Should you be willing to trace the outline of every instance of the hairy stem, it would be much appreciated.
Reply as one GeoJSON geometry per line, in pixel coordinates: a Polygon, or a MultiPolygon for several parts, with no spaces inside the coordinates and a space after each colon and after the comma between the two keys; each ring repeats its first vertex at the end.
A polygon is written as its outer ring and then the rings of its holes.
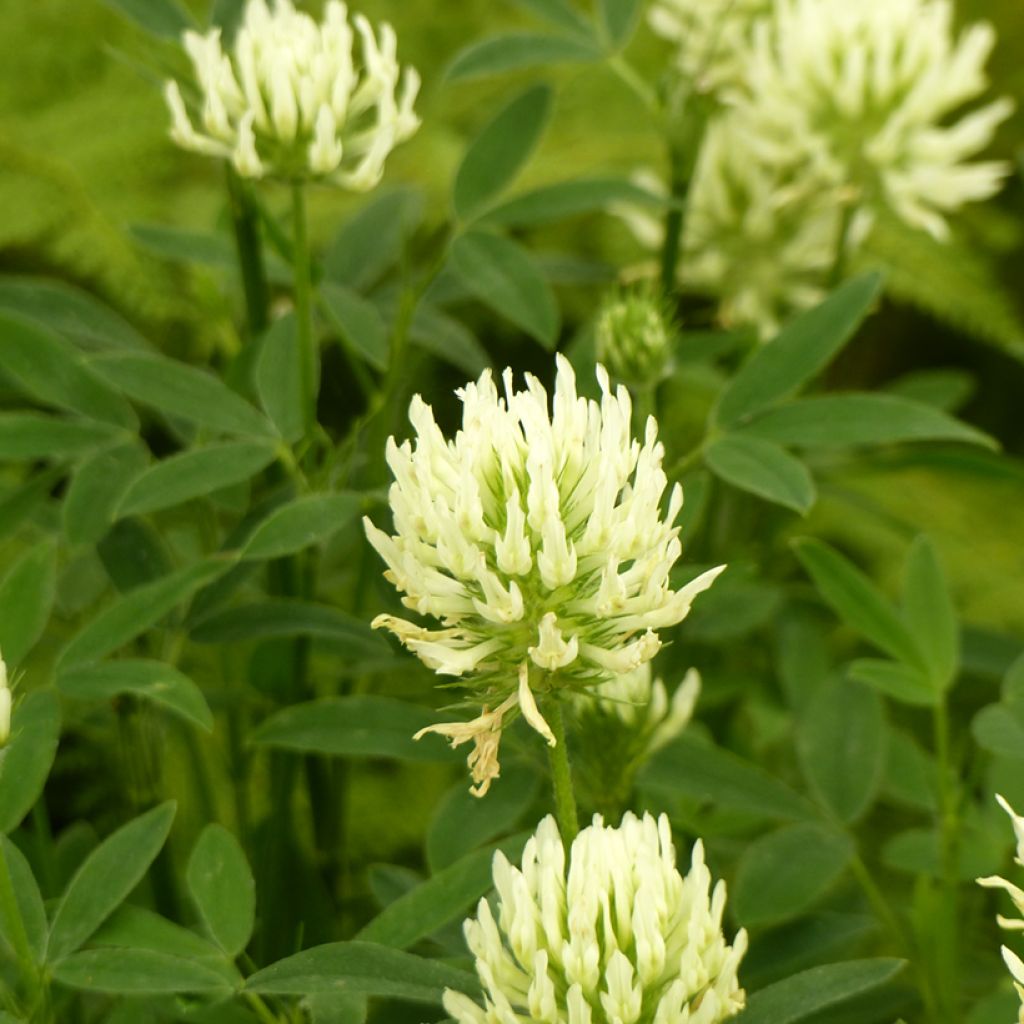
{"type": "Polygon", "coordinates": [[[250,340],[263,332],[269,324],[268,292],[260,229],[260,215],[249,194],[245,185],[234,170],[228,164],[227,183],[231,215],[246,306],[246,317],[250,340]]]}
{"type": "Polygon", "coordinates": [[[555,746],[548,746],[549,763],[551,771],[557,818],[563,842],[568,849],[579,831],[578,815],[567,745],[564,717],[560,701],[555,697],[546,707],[546,719],[556,740],[555,746]]]}
{"type": "Polygon", "coordinates": [[[318,358],[312,324],[312,297],[311,274],[304,185],[300,182],[294,182],[292,188],[293,254],[294,296],[298,336],[297,341],[302,402],[304,413],[307,439],[312,435],[316,421],[318,383],[317,378],[318,358]]]}

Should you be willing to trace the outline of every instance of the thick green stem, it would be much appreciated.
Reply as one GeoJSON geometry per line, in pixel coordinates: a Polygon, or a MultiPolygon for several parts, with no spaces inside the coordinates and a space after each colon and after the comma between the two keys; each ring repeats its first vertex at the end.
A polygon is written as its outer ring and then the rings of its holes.
{"type": "Polygon", "coordinates": [[[566,738],[564,717],[560,701],[555,697],[545,707],[546,719],[556,740],[555,746],[548,746],[549,763],[551,771],[557,818],[563,842],[567,849],[579,832],[578,815],[566,738]]]}
{"type": "Polygon", "coordinates": [[[244,184],[235,171],[228,164],[227,175],[227,184],[238,259],[246,305],[247,322],[250,339],[260,335],[269,325],[268,292],[260,229],[260,215],[244,184]]]}
{"type": "Polygon", "coordinates": [[[296,181],[292,188],[293,250],[294,300],[298,334],[297,338],[300,382],[307,437],[311,436],[316,422],[318,382],[318,355],[312,325],[312,288],[304,184],[296,181]]]}
{"type": "Polygon", "coordinates": [[[846,274],[851,231],[856,210],[851,202],[845,202],[842,206],[839,225],[837,231],[836,248],[827,283],[829,288],[833,289],[841,283],[846,274]]]}
{"type": "Polygon", "coordinates": [[[669,143],[670,181],[670,198],[672,202],[665,216],[665,232],[661,256],[661,286],[665,295],[673,295],[681,261],[685,228],[686,205],[700,149],[704,139],[708,118],[708,112],[696,97],[691,97],[682,116],[681,130],[669,143]]]}

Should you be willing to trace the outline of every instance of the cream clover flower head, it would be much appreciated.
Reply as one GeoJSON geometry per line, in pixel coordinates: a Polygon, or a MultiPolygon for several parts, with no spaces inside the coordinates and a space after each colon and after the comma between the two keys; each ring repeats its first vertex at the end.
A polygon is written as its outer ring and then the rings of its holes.
{"type": "MultiPolygon", "coordinates": [[[[976,880],[982,887],[1003,889],[1009,894],[1020,918],[1009,918],[1001,915],[997,915],[997,923],[1004,929],[1024,932],[1024,890],[999,876],[990,876],[976,880]]],[[[1004,945],[1001,950],[1003,958],[1013,978],[1021,1003],[1018,1020],[1020,1024],[1024,1024],[1024,965],[1019,956],[1004,945]]],[[[1024,868],[1024,817],[1017,815],[1009,803],[1002,796],[997,794],[995,799],[1011,818],[1017,844],[1016,850],[1015,863],[1024,868]]]]}
{"type": "Polygon", "coordinates": [[[6,745],[10,737],[12,713],[13,696],[9,686],[7,668],[5,663],[0,656],[0,748],[6,745]]]}
{"type": "Polygon", "coordinates": [[[462,993],[445,992],[444,1008],[460,1024],[715,1024],[741,1011],[746,997],[736,978],[748,942],[742,929],[729,946],[721,929],[726,897],[724,881],[713,886],[699,839],[693,848],[690,872],[680,875],[667,818],[626,814],[618,828],[604,825],[599,816],[575,838],[567,856],[553,817],[545,818],[525,847],[521,869],[512,866],[500,852],[494,858],[497,917],[485,898],[463,929],[485,994],[483,1008],[462,993]]]}
{"type": "Polygon", "coordinates": [[[648,21],[654,31],[677,47],[675,62],[682,77],[699,91],[708,92],[736,82],[743,76],[753,28],[757,20],[771,12],[773,0],[656,0],[649,10],[648,21]]]}
{"type": "Polygon", "coordinates": [[[954,119],[958,111],[983,93],[987,85],[984,65],[996,39],[993,27],[982,22],[955,36],[952,2],[942,0],[777,0],[773,15],[756,24],[742,89],[732,98],[746,109],[764,156],[783,167],[805,160],[839,198],[851,202],[858,212],[853,234],[863,237],[874,213],[885,208],[907,223],[942,239],[948,232],[944,215],[968,202],[988,198],[997,192],[1010,169],[1002,162],[967,162],[990,143],[996,128],[1013,110],[1012,102],[1003,98],[954,119]]]}
{"type": "Polygon", "coordinates": [[[602,394],[599,402],[578,397],[571,364],[559,355],[553,403],[537,378],[527,374],[525,391],[514,391],[511,369],[503,373],[504,397],[487,371],[457,392],[463,404],[462,427],[451,440],[444,437],[429,406],[417,395],[410,405],[410,419],[417,434],[415,444],[388,439],[387,459],[396,480],[389,491],[395,531],[391,536],[365,519],[367,537],[389,567],[385,575],[402,593],[404,606],[440,621],[441,628],[427,628],[391,615],[378,616],[373,626],[387,628],[436,673],[471,679],[473,694],[485,707],[474,722],[431,727],[457,744],[472,740],[471,765],[479,796],[498,774],[497,741],[505,717],[518,712],[553,745],[555,740],[537,707],[533,691],[583,687],[635,669],[655,656],[661,645],[657,631],[683,621],[695,596],[710,586],[723,567],[712,569],[676,591],[668,575],[682,552],[676,522],[684,498],[677,483],[663,502],[668,483],[654,417],[647,419],[642,443],[631,438],[631,400],[624,386],[613,391],[604,367],[596,368],[602,394]]]}
{"type": "Polygon", "coordinates": [[[356,14],[349,25],[347,5],[339,0],[327,0],[322,23],[295,9],[291,0],[249,0],[232,47],[225,53],[218,28],[204,35],[188,30],[182,36],[200,88],[196,129],[177,81],[166,82],[165,97],[172,117],[171,138],[185,149],[230,160],[240,175],[249,178],[319,179],[357,191],[369,190],[379,182],[389,152],[416,131],[420,123],[412,108],[421,82],[414,68],[399,69],[395,32],[388,23],[381,24],[377,35],[365,17],[356,14]]]}
{"type": "Polygon", "coordinates": [[[597,356],[616,380],[641,387],[656,384],[665,374],[672,352],[674,333],[668,305],[647,286],[629,289],[616,289],[607,296],[598,314],[595,333],[597,356]]]}

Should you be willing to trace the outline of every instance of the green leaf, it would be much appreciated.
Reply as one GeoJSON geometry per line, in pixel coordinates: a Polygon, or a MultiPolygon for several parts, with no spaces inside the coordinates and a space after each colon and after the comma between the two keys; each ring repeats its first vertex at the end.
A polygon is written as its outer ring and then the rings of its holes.
{"type": "Polygon", "coordinates": [[[210,941],[146,908],[126,903],[121,905],[89,940],[90,947],[108,947],[138,949],[167,954],[191,960],[204,960],[221,971],[227,978],[237,976],[235,969],[225,958],[220,948],[210,941]]]}
{"type": "Polygon", "coordinates": [[[143,515],[170,508],[196,498],[205,496],[218,489],[249,480],[269,464],[276,457],[273,443],[240,441],[214,444],[181,452],[144,469],[127,488],[117,508],[117,515],[143,515]]]}
{"type": "Polygon", "coordinates": [[[474,798],[464,780],[458,781],[448,792],[437,807],[427,832],[426,845],[427,860],[432,873],[447,868],[474,849],[513,829],[531,806],[537,795],[539,780],[535,771],[503,766],[500,783],[493,786],[486,799],[474,798]]]}
{"type": "Polygon", "coordinates": [[[139,423],[131,408],[123,398],[90,371],[79,349],[50,330],[22,316],[0,313],[0,361],[5,373],[10,374],[29,396],[45,404],[134,430],[139,423]]]}
{"type": "Polygon", "coordinates": [[[0,459],[20,460],[59,459],[76,455],[109,443],[122,433],[111,426],[78,420],[62,419],[37,413],[21,412],[0,413],[0,459]]]}
{"type": "Polygon", "coordinates": [[[206,994],[228,996],[233,989],[221,972],[208,965],[169,954],[139,949],[104,948],[87,950],[69,955],[58,962],[53,970],[53,977],[60,984],[85,991],[127,995],[151,995],[181,993],[206,994]]]}
{"type": "Polygon", "coordinates": [[[544,187],[514,197],[489,211],[484,218],[487,223],[505,226],[530,226],[547,223],[572,216],[599,211],[608,211],[616,203],[628,203],[659,207],[665,206],[665,200],[649,192],[625,178],[599,178],[567,181],[544,187]]]}
{"type": "Polygon", "coordinates": [[[145,249],[157,256],[175,262],[213,267],[233,271],[237,268],[237,254],[231,239],[226,235],[182,229],[159,224],[132,224],[129,230],[133,240],[145,249]]]}
{"type": "MultiPolygon", "coordinates": [[[[48,930],[48,924],[43,899],[29,863],[19,848],[4,835],[0,835],[3,852],[21,919],[21,924],[35,963],[41,964],[45,954],[48,930]]],[[[17,948],[13,935],[16,925],[9,921],[0,906],[0,934],[13,952],[17,948]]]]}
{"type": "Polygon", "coordinates": [[[980,747],[995,755],[1017,759],[1024,759],[1024,715],[1015,713],[1011,708],[1001,704],[990,704],[979,711],[972,721],[971,730],[975,740],[980,747]]]}
{"type": "Polygon", "coordinates": [[[379,371],[387,370],[390,344],[387,327],[376,306],[352,289],[341,285],[326,282],[319,288],[325,311],[347,345],[369,364],[379,371]]]}
{"type": "Polygon", "coordinates": [[[209,372],[155,354],[120,353],[95,357],[91,365],[98,373],[136,401],[165,413],[225,433],[260,437],[275,436],[274,427],[260,412],[209,372]]]}
{"type": "Polygon", "coordinates": [[[886,762],[886,725],[882,701],[874,692],[855,682],[841,679],[830,679],[818,689],[799,722],[798,749],[804,774],[813,791],[842,822],[849,823],[861,818],[872,805],[880,787],[886,762]]]}
{"type": "Polygon", "coordinates": [[[869,579],[843,555],[823,542],[810,538],[803,538],[794,542],[795,553],[813,580],[820,594],[845,623],[886,653],[909,666],[923,668],[922,659],[914,640],[895,607],[880,593],[869,579]]]}
{"type": "Polygon", "coordinates": [[[260,343],[261,347],[256,366],[256,386],[262,406],[284,440],[292,444],[301,437],[304,431],[304,419],[301,382],[297,354],[297,326],[294,314],[290,313],[275,321],[264,335],[260,343]]]}
{"type": "Polygon", "coordinates": [[[774,443],[756,438],[740,435],[726,435],[715,440],[705,449],[704,459],[709,468],[720,478],[738,488],[803,514],[809,510],[816,500],[816,489],[809,470],[801,461],[774,443]]]}
{"type": "Polygon", "coordinates": [[[223,556],[214,556],[129,591],[107,607],[77,633],[61,654],[60,664],[65,667],[96,661],[126,644],[156,623],[175,607],[186,600],[201,587],[230,568],[233,560],[223,556]]]}
{"type": "Polygon", "coordinates": [[[96,546],[96,551],[111,581],[120,592],[124,593],[169,575],[173,570],[167,546],[162,536],[150,522],[139,518],[125,518],[116,521],[96,546]]]}
{"type": "Polygon", "coordinates": [[[143,877],[165,842],[175,814],[176,804],[167,802],[124,825],[109,837],[92,852],[69,883],[54,916],[47,951],[47,962],[55,964],[79,948],[126,898],[143,877]]]}
{"type": "Polygon", "coordinates": [[[28,550],[12,567],[0,583],[0,650],[7,661],[15,665],[21,662],[42,635],[50,618],[56,590],[56,545],[52,539],[46,539],[28,550]]]}
{"type": "Polygon", "coordinates": [[[186,29],[195,28],[195,24],[188,12],[174,0],[102,0],[106,5],[127,17],[153,36],[178,41],[186,29]]]}
{"type": "Polygon", "coordinates": [[[80,348],[90,351],[104,351],[117,349],[146,350],[150,345],[126,320],[88,293],[53,279],[25,277],[5,277],[0,282],[0,308],[27,317],[69,339],[80,348]]]}
{"type": "Polygon", "coordinates": [[[698,741],[684,735],[658,752],[639,774],[641,785],[670,799],[682,793],[718,806],[737,809],[775,819],[787,820],[807,818],[815,814],[813,806],[799,794],[757,766],[722,748],[698,741]]]}
{"type": "Polygon", "coordinates": [[[892,979],[903,969],[905,962],[900,960],[877,958],[815,967],[769,986],[749,996],[746,1009],[734,1018],[734,1024],[793,1024],[840,1005],[855,997],[885,984],[892,979]]]}
{"type": "Polygon", "coordinates": [[[732,910],[744,925],[750,927],[780,922],[800,915],[825,895],[846,869],[854,851],[848,838],[814,823],[796,823],[761,837],[746,847],[739,861],[730,894],[732,910]]]}
{"type": "Polygon", "coordinates": [[[576,7],[571,0],[514,0],[518,5],[531,13],[555,26],[575,34],[591,37],[593,33],[593,28],[585,16],[576,7]]]}
{"type": "MultiPolygon", "coordinates": [[[[495,853],[494,849],[481,849],[469,854],[396,899],[358,933],[358,940],[405,949],[451,922],[464,916],[493,885],[492,868],[495,853]]],[[[522,837],[510,845],[520,853],[526,839],[522,837]]]]}
{"type": "Polygon", "coordinates": [[[210,824],[202,832],[189,860],[186,877],[191,894],[208,932],[227,955],[234,958],[241,954],[251,938],[255,921],[255,883],[246,855],[233,835],[218,824],[210,824]]]}
{"type": "Polygon", "coordinates": [[[425,302],[419,302],[410,329],[410,341],[427,352],[476,378],[492,363],[486,350],[477,339],[463,324],[425,302]]]}
{"type": "Polygon", "coordinates": [[[59,672],[56,686],[65,696],[88,701],[109,701],[122,694],[131,694],[158,704],[208,732],[212,731],[214,722],[212,713],[200,688],[189,678],[175,668],[162,662],[137,659],[124,659],[101,664],[79,666],[59,672]]]}
{"type": "Polygon", "coordinates": [[[324,541],[337,531],[348,528],[355,520],[362,506],[363,497],[353,491],[334,494],[314,494],[301,497],[277,508],[257,526],[242,550],[242,557],[248,559],[271,559],[293,554],[324,541]]]}
{"type": "Polygon", "coordinates": [[[734,426],[797,392],[801,386],[816,375],[850,339],[874,303],[881,289],[881,275],[869,274],[850,280],[834,292],[819,306],[797,317],[771,343],[758,347],[721,394],[714,413],[715,421],[719,426],[734,426]]]}
{"type": "Polygon", "coordinates": [[[886,391],[903,398],[928,405],[951,414],[961,408],[973,395],[977,387],[975,377],[968,371],[950,368],[912,371],[887,384],[886,391]]]}
{"type": "Polygon", "coordinates": [[[461,758],[437,737],[426,737],[420,741],[413,741],[414,734],[438,721],[437,716],[427,709],[383,696],[355,695],[345,697],[327,698],[290,706],[272,715],[251,736],[254,743],[298,752],[350,757],[382,757],[413,761],[453,761],[461,758]]]}
{"type": "Polygon", "coordinates": [[[63,529],[70,544],[95,544],[106,534],[115,517],[115,512],[125,491],[148,463],[148,454],[136,440],[98,451],[83,461],[76,469],[62,504],[63,529]]]}
{"type": "Polygon", "coordinates": [[[400,258],[405,241],[420,219],[423,205],[423,194],[414,187],[402,187],[382,192],[360,207],[344,224],[328,248],[324,258],[324,278],[364,294],[400,258]]]}
{"type": "Polygon", "coordinates": [[[16,704],[13,712],[11,734],[8,744],[0,750],[0,834],[8,834],[18,827],[34,805],[42,791],[56,755],[60,732],[60,712],[57,697],[51,690],[31,692],[16,704]]]}
{"type": "Polygon", "coordinates": [[[938,703],[939,694],[929,683],[927,676],[920,670],[902,663],[883,659],[864,658],[854,660],[848,667],[848,674],[850,678],[868,685],[878,692],[898,701],[914,706],[933,707],[938,703]]]}
{"type": "Polygon", "coordinates": [[[587,38],[566,36],[535,32],[511,32],[489,37],[467,46],[457,54],[447,72],[447,78],[454,81],[478,78],[514,71],[563,63],[593,63],[601,58],[601,50],[595,42],[587,38]]]}
{"type": "Polygon", "coordinates": [[[618,50],[624,47],[636,29],[643,0],[600,0],[598,4],[602,25],[613,50],[618,50]]]}
{"type": "Polygon", "coordinates": [[[49,505],[51,492],[67,473],[63,466],[56,466],[40,471],[29,477],[20,485],[8,491],[0,501],[0,536],[10,535],[30,516],[44,513],[42,506],[49,505]]]}
{"type": "Polygon", "coordinates": [[[924,657],[933,688],[941,692],[946,690],[952,685],[958,670],[960,641],[959,628],[947,581],[933,546],[925,536],[919,536],[910,548],[906,564],[903,600],[904,618],[924,657]]]}
{"type": "Polygon", "coordinates": [[[456,215],[463,220],[470,220],[477,216],[502,192],[511,184],[535,147],[548,120],[552,96],[551,89],[545,85],[535,85],[516,97],[485,127],[470,145],[456,174],[453,193],[453,201],[456,215]]]}
{"type": "Polygon", "coordinates": [[[989,435],[957,420],[934,407],[894,395],[850,393],[824,395],[801,399],[781,406],[758,416],[744,428],[743,434],[777,442],[805,447],[841,447],[921,441],[958,441],[996,448],[997,444],[989,435]]]}
{"type": "Polygon", "coordinates": [[[475,977],[466,972],[439,962],[424,959],[398,950],[363,942],[341,942],[314,947],[273,964],[249,978],[245,988],[252,993],[279,995],[307,995],[322,992],[345,992],[421,1002],[439,1005],[445,987],[472,994],[479,990],[475,977]]]}
{"type": "Polygon", "coordinates": [[[465,287],[481,301],[522,329],[549,350],[553,350],[559,332],[560,316],[555,296],[537,265],[523,248],[503,237],[477,230],[473,230],[456,238],[450,256],[452,268],[465,287]]]}

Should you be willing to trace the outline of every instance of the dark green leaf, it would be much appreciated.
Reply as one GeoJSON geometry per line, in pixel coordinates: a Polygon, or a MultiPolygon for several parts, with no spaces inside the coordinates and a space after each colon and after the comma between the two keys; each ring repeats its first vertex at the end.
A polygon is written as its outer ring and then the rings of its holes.
{"type": "Polygon", "coordinates": [[[276,457],[273,443],[240,441],[213,444],[179,453],[144,469],[127,488],[117,509],[117,515],[142,515],[173,507],[231,485],[247,481],[268,465],[276,457]]]}
{"type": "Polygon", "coordinates": [[[274,322],[263,337],[256,367],[256,386],[262,406],[284,440],[292,444],[301,437],[305,429],[301,383],[297,350],[297,326],[294,314],[289,313],[274,322]]]}
{"type": "Polygon", "coordinates": [[[173,570],[168,549],[161,535],[151,523],[139,518],[125,518],[117,521],[102,538],[96,546],[96,550],[110,579],[117,589],[124,593],[169,575],[173,570]]]}
{"type": "Polygon", "coordinates": [[[31,397],[45,404],[94,419],[133,429],[138,425],[132,409],[118,393],[105,384],[89,370],[81,353],[73,344],[39,324],[18,314],[0,314],[0,362],[5,372],[15,378],[22,389],[31,397]]]}
{"type": "Polygon", "coordinates": [[[0,834],[7,834],[17,828],[32,808],[42,791],[56,755],[60,732],[60,712],[57,697],[51,690],[32,692],[16,703],[13,713],[11,735],[8,744],[0,750],[0,834]]]}
{"type": "Polygon", "coordinates": [[[715,421],[722,426],[733,426],[795,393],[824,367],[852,336],[874,303],[881,289],[881,275],[869,274],[845,283],[817,307],[797,317],[773,340],[757,349],[722,393],[715,411],[715,421]]]}
{"type": "Polygon", "coordinates": [[[602,24],[611,47],[617,50],[623,48],[629,40],[637,25],[643,0],[600,0],[599,7],[602,24]]]}
{"type": "Polygon", "coordinates": [[[774,443],[757,438],[740,435],[726,435],[712,442],[704,452],[705,463],[717,476],[736,487],[804,514],[811,508],[816,498],[816,490],[810,472],[801,461],[774,443]]]}
{"type": "Polygon", "coordinates": [[[127,643],[156,623],[175,607],[189,598],[195,591],[231,567],[233,560],[220,556],[213,556],[205,560],[184,568],[152,582],[135,588],[108,606],[77,633],[61,654],[61,665],[68,667],[98,660],[127,643]]]}
{"type": "Polygon", "coordinates": [[[809,447],[840,447],[920,441],[959,441],[995,448],[997,444],[991,437],[931,406],[893,395],[860,393],[817,396],[798,400],[771,410],[757,417],[744,428],[743,433],[781,443],[809,447]]]}
{"type": "Polygon", "coordinates": [[[225,959],[221,950],[206,938],[143,907],[125,903],[120,906],[90,938],[89,947],[107,947],[141,949],[194,960],[204,960],[222,967],[227,975],[233,974],[234,969],[225,959]]]}
{"type": "Polygon", "coordinates": [[[922,657],[911,634],[897,611],[866,576],[845,557],[825,543],[811,538],[802,538],[794,543],[794,550],[824,599],[844,622],[886,653],[910,666],[923,668],[922,657]]]}
{"type": "Polygon", "coordinates": [[[886,757],[886,725],[882,700],[873,692],[852,680],[831,679],[818,690],[799,722],[798,748],[805,777],[822,802],[842,821],[848,823],[859,819],[872,805],[881,783],[886,757]]]}
{"type": "Polygon", "coordinates": [[[127,321],[86,292],[52,279],[25,277],[8,277],[0,281],[0,308],[28,317],[71,340],[83,350],[102,351],[118,349],[144,350],[149,348],[149,344],[127,321]]]}
{"type": "Polygon", "coordinates": [[[933,546],[927,538],[919,536],[911,547],[907,558],[903,600],[904,616],[908,626],[924,656],[933,688],[943,692],[952,685],[959,666],[959,628],[947,581],[933,546]]]}
{"type": "Polygon", "coordinates": [[[169,801],[138,817],[115,832],[90,854],[71,881],[56,911],[50,933],[47,954],[48,963],[56,963],[79,948],[125,899],[143,877],[165,842],[175,814],[175,804],[169,801]]]}
{"type": "Polygon", "coordinates": [[[540,188],[512,198],[488,212],[484,217],[488,223],[509,226],[528,226],[556,221],[571,216],[598,211],[607,211],[616,203],[629,203],[660,207],[665,205],[663,200],[625,178],[600,178],[568,181],[540,188]]]}
{"type": "Polygon", "coordinates": [[[774,984],[751,995],[746,1009],[734,1019],[734,1024],[795,1024],[823,1011],[831,1009],[863,993],[879,987],[894,978],[904,968],[904,961],[878,958],[816,967],[774,984]]]}
{"type": "MultiPolygon", "coordinates": [[[[495,854],[494,849],[481,849],[469,854],[396,899],[357,934],[359,940],[405,949],[465,914],[493,885],[492,864],[495,854]]],[[[520,839],[511,845],[520,851],[526,839],[520,839]]]]}
{"type": "Polygon", "coordinates": [[[86,701],[108,701],[122,694],[130,694],[153,701],[207,731],[212,731],[214,722],[212,713],[200,688],[190,679],[175,668],[162,662],[137,659],[125,659],[101,664],[79,666],[60,672],[57,679],[58,689],[67,696],[86,701]]]}
{"type": "Polygon", "coordinates": [[[352,491],[334,494],[314,494],[301,497],[276,509],[256,527],[242,551],[242,557],[249,559],[272,559],[292,554],[324,541],[337,531],[348,528],[355,520],[363,503],[362,496],[352,491]]]}
{"type": "MultiPolygon", "coordinates": [[[[21,920],[21,926],[34,960],[38,964],[42,963],[45,953],[48,930],[48,923],[42,897],[30,865],[21,850],[4,835],[0,835],[3,853],[21,920]]],[[[17,943],[13,937],[19,926],[7,918],[4,909],[0,905],[0,933],[12,951],[17,951],[17,943]]]]}
{"type": "Polygon", "coordinates": [[[505,72],[562,63],[586,63],[600,60],[601,52],[599,46],[590,39],[532,32],[514,32],[493,36],[472,44],[461,51],[455,58],[447,72],[447,77],[452,80],[464,80],[499,74],[505,72]]]}
{"type": "Polygon", "coordinates": [[[877,691],[898,701],[915,706],[936,706],[940,693],[931,686],[926,675],[917,668],[885,659],[863,658],[851,662],[848,671],[849,677],[871,687],[877,691]]]}
{"type": "Polygon", "coordinates": [[[352,289],[341,285],[327,282],[321,285],[320,293],[325,311],[347,345],[369,364],[379,371],[384,371],[388,366],[389,340],[387,326],[376,306],[352,289]]]}
{"type": "Polygon", "coordinates": [[[122,14],[156,37],[179,41],[185,29],[194,28],[195,24],[188,12],[174,0],[103,0],[106,5],[122,14]]]}
{"type": "Polygon", "coordinates": [[[449,761],[461,759],[438,737],[425,737],[420,741],[413,741],[414,734],[438,721],[437,716],[427,709],[383,696],[355,695],[346,697],[326,698],[286,708],[272,715],[257,729],[252,738],[254,743],[300,752],[351,757],[383,757],[414,761],[449,761]]]}
{"type": "Polygon", "coordinates": [[[66,469],[59,465],[37,472],[28,478],[25,482],[6,493],[0,501],[0,537],[12,534],[18,526],[31,516],[42,511],[41,506],[48,504],[51,492],[65,475],[66,469]]]}
{"type": "Polygon", "coordinates": [[[120,353],[96,357],[91,364],[98,373],[136,401],[166,413],[224,433],[261,437],[274,436],[274,428],[262,414],[213,375],[205,371],[155,354],[120,353]]]}
{"type": "Polygon", "coordinates": [[[980,747],[996,755],[1016,759],[1024,759],[1024,715],[1015,713],[1010,707],[1002,704],[991,704],[981,709],[974,718],[971,727],[972,734],[980,747]]]}
{"type": "Polygon", "coordinates": [[[538,85],[530,88],[511,101],[480,133],[469,147],[457,172],[453,192],[455,213],[462,219],[471,219],[478,215],[511,184],[535,147],[548,120],[552,96],[550,88],[545,85],[538,85]]]}
{"type": "Polygon", "coordinates": [[[146,465],[149,455],[137,441],[132,441],[98,451],[80,464],[76,469],[62,504],[63,528],[70,544],[94,544],[100,540],[114,521],[116,509],[125,491],[146,465]]]}
{"type": "Polygon", "coordinates": [[[47,539],[28,550],[14,565],[0,583],[0,650],[7,661],[13,664],[19,664],[41,636],[50,617],[56,591],[56,547],[53,540],[47,539]]]}
{"type": "Polygon", "coordinates": [[[208,932],[229,957],[237,957],[246,947],[252,935],[255,921],[255,883],[245,853],[233,835],[218,824],[210,824],[202,831],[187,866],[187,878],[189,889],[208,932]]]}
{"type": "Polygon", "coordinates": [[[420,302],[416,310],[410,330],[410,340],[420,348],[476,378],[492,363],[488,353],[477,339],[464,325],[433,306],[420,302]]]}
{"type": "Polygon", "coordinates": [[[909,373],[887,384],[886,390],[900,397],[928,405],[951,414],[959,409],[970,399],[976,388],[975,378],[972,374],[964,370],[950,368],[946,369],[926,369],[909,373]]]}
{"type": "Polygon", "coordinates": [[[537,265],[524,249],[505,238],[481,231],[474,230],[458,237],[453,245],[450,258],[452,267],[464,286],[481,301],[508,319],[549,349],[553,349],[559,332],[560,317],[556,298],[537,265]]]}
{"type": "Polygon", "coordinates": [[[815,814],[813,806],[796,792],[757,766],[726,750],[682,736],[656,754],[639,774],[642,785],[668,797],[685,794],[718,806],[733,808],[775,819],[788,820],[810,817],[815,814]]]}
{"type": "Polygon", "coordinates": [[[730,894],[732,910],[745,926],[756,926],[783,921],[800,915],[821,898],[844,872],[854,851],[848,838],[814,823],[796,823],[761,837],[746,847],[740,859],[730,894]]]}
{"type": "Polygon", "coordinates": [[[53,969],[53,977],[58,983],[72,988],[101,993],[132,995],[148,995],[182,993],[230,995],[232,988],[221,972],[208,965],[165,953],[139,949],[101,948],[74,953],[60,960],[53,969]]]}
{"type": "Polygon", "coordinates": [[[246,987],[250,992],[280,995],[306,995],[321,992],[345,992],[439,1004],[445,987],[472,994],[479,989],[475,977],[463,971],[439,962],[424,959],[398,950],[362,942],[342,942],[314,947],[271,965],[249,978],[246,987]]]}
{"type": "Polygon", "coordinates": [[[0,412],[0,459],[25,460],[49,459],[53,460],[76,455],[109,443],[123,434],[115,428],[97,423],[60,418],[29,412],[0,412]]]}

